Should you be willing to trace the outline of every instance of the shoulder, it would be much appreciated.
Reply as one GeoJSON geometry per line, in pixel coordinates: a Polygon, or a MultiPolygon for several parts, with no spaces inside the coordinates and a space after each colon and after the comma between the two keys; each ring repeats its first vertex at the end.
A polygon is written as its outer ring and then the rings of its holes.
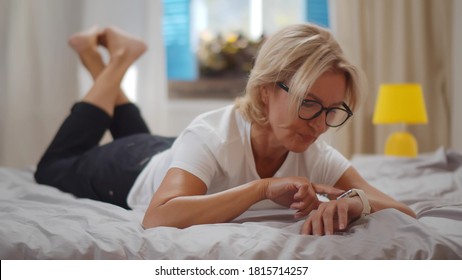
{"type": "Polygon", "coordinates": [[[239,137],[244,125],[245,127],[245,122],[241,114],[234,105],[230,105],[204,113],[196,117],[186,129],[183,133],[190,134],[194,134],[206,140],[210,140],[210,138],[217,138],[221,141],[228,141],[235,137],[239,137]]]}
{"type": "Polygon", "coordinates": [[[229,105],[224,107],[203,113],[197,116],[191,123],[189,127],[196,125],[204,124],[213,127],[219,127],[226,124],[230,120],[238,113],[234,105],[229,105]]]}

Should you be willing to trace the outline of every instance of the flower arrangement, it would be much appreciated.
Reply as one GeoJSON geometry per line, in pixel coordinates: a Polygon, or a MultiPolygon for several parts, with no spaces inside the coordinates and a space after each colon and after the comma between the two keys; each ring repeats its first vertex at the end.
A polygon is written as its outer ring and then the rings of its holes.
{"type": "Polygon", "coordinates": [[[214,36],[204,33],[200,38],[199,48],[197,54],[199,65],[200,77],[238,77],[247,76],[253,65],[253,61],[259,48],[264,40],[264,36],[263,36],[257,40],[251,40],[242,34],[238,33],[231,33],[224,37],[220,35],[214,36]]]}

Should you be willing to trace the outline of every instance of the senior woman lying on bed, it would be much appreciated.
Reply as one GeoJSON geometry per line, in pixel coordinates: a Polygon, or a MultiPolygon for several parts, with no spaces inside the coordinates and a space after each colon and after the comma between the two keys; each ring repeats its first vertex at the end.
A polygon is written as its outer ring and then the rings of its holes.
{"type": "Polygon", "coordinates": [[[310,24],[298,24],[286,27],[269,38],[259,52],[247,84],[245,94],[232,105],[199,116],[175,139],[151,135],[136,106],[127,99],[120,87],[121,80],[128,69],[146,49],[144,42],[113,27],[101,29],[95,28],[72,36],[69,41],[94,79],[94,84],[82,101],[75,104],[39,163],[35,176],[38,183],[51,185],[77,196],[108,202],[129,209],[145,209],[144,228],[163,226],[183,228],[198,224],[229,222],[264,199],[273,202],[273,207],[281,206],[294,209],[296,218],[307,217],[300,233],[322,235],[345,230],[348,224],[364,215],[386,208],[395,208],[411,216],[416,216],[411,209],[379,191],[367,183],[341,154],[318,138],[328,128],[341,126],[351,117],[361,91],[361,83],[357,68],[347,61],[335,39],[325,30],[310,24]],[[106,129],[110,130],[114,139],[110,144],[98,146],[106,129]],[[97,48],[104,45],[111,57],[105,65],[97,48]],[[327,194],[331,200],[324,202],[318,200],[317,194],[327,194]]]}

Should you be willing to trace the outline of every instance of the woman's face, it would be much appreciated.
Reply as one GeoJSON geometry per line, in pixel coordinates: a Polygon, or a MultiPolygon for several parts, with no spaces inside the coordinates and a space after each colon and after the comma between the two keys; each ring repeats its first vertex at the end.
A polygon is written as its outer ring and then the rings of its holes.
{"type": "MultiPolygon", "coordinates": [[[[323,133],[328,129],[325,120],[326,116],[325,111],[317,117],[309,121],[298,118],[291,120],[291,116],[289,112],[289,93],[276,86],[273,92],[267,91],[267,113],[271,130],[278,142],[288,150],[294,152],[303,152],[323,133]]],[[[325,108],[334,107],[341,107],[345,97],[346,87],[346,81],[343,73],[325,72],[314,83],[310,90],[305,94],[305,100],[314,100],[320,102],[325,108]]]]}

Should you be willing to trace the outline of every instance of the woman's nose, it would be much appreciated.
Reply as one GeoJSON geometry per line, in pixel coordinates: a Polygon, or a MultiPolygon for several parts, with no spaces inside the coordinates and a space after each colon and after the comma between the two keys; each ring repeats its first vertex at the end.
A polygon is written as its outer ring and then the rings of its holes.
{"type": "Polygon", "coordinates": [[[325,112],[322,112],[319,116],[309,121],[310,126],[311,126],[316,129],[317,132],[321,132],[321,133],[327,130],[328,126],[326,124],[326,116],[325,112]]]}

